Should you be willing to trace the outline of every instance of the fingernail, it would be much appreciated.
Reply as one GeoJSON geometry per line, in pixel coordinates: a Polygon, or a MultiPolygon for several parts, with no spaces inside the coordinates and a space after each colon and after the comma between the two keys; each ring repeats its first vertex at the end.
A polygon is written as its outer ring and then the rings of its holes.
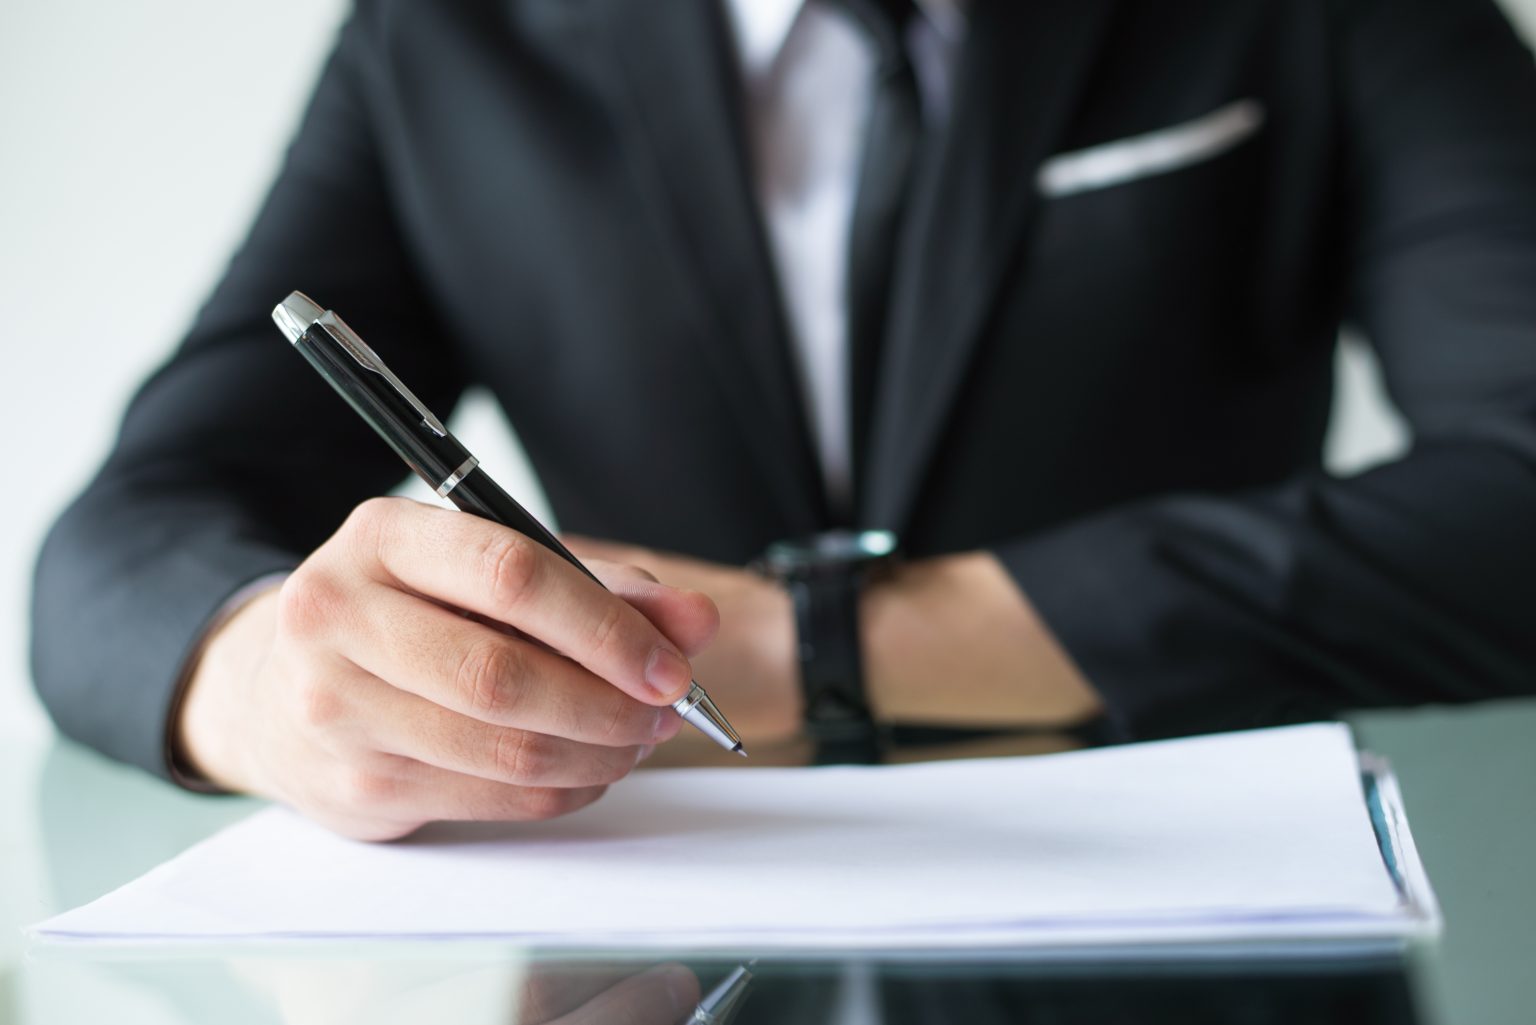
{"type": "Polygon", "coordinates": [[[668,647],[658,647],[653,651],[645,670],[645,681],[658,697],[669,700],[676,700],[691,681],[691,671],[687,661],[668,647]]]}
{"type": "Polygon", "coordinates": [[[636,766],[644,762],[654,751],[654,746],[650,745],[644,745],[639,748],[637,753],[636,766]]]}

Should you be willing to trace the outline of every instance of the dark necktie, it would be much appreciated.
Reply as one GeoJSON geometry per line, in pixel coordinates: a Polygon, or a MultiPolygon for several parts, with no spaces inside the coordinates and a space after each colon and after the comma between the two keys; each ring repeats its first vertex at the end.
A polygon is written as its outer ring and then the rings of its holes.
{"type": "Polygon", "coordinates": [[[920,95],[905,43],[906,28],[915,11],[912,0],[837,0],[866,28],[875,46],[877,63],[864,148],[857,183],[849,240],[848,307],[852,449],[855,481],[861,480],[881,347],[886,335],[895,257],[903,213],[922,132],[920,95]]]}

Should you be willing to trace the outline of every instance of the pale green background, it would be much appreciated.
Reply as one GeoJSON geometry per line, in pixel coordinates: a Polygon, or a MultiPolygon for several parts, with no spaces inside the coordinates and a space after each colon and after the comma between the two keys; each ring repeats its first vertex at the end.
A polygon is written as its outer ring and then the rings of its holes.
{"type": "MultiPolygon", "coordinates": [[[[0,9],[0,351],[12,469],[0,485],[0,1021],[5,1022],[21,942],[13,926],[127,878],[238,811],[236,806],[200,802],[56,744],[28,686],[25,658],[26,596],[32,559],[47,524],[104,453],[131,384],[163,357],[218,274],[272,174],[343,5],[339,0],[124,0],[5,0],[0,9]],[[52,865],[41,847],[40,809],[68,824],[51,835],[75,838],[52,865]],[[32,466],[16,460],[27,441],[47,434],[49,462],[32,466]],[[138,823],[128,832],[92,830],[98,823],[138,823]]],[[[1530,704],[1441,714],[1374,717],[1367,732],[1396,754],[1432,875],[1447,903],[1456,957],[1429,974],[1433,986],[1456,1006],[1500,978],[1536,964],[1532,933],[1505,928],[1536,913],[1524,867],[1536,836],[1534,710],[1530,704]],[[1525,937],[1522,951],[1504,945],[1515,934],[1525,937]]],[[[1400,451],[1406,440],[1399,422],[1382,402],[1369,360],[1356,350],[1340,359],[1344,378],[1329,459],[1336,470],[1349,471],[1400,451]]],[[[545,511],[520,454],[488,404],[472,400],[455,423],[494,472],[539,512],[545,511]]],[[[1536,997],[1527,985],[1525,1007],[1486,1005],[1486,1021],[1536,1021],[1536,997]]],[[[1529,37],[1536,29],[1536,0],[1507,0],[1529,37]]]]}

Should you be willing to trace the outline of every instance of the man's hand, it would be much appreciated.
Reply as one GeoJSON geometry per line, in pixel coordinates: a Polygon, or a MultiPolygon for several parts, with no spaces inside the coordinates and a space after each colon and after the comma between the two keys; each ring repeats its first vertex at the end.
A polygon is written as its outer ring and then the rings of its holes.
{"type": "Polygon", "coordinates": [[[692,673],[688,658],[709,643],[718,621],[709,599],[662,586],[635,570],[591,563],[612,594],[537,542],[483,519],[402,499],[367,501],[280,586],[250,601],[210,638],[191,678],[177,727],[180,750],[194,769],[221,786],[281,800],[338,832],[362,839],[395,839],[434,819],[519,820],[557,816],[585,806],[634,768],[650,747],[676,734],[681,720],[666,706],[686,693],[692,673]]]}
{"type": "MultiPolygon", "coordinates": [[[[1101,712],[1101,701],[995,557],[986,552],[971,552],[904,563],[866,588],[860,612],[866,686],[873,711],[882,722],[986,728],[1035,728],[1073,726],[1101,712]]],[[[748,570],[651,550],[578,537],[565,539],[578,555],[640,566],[665,584],[706,593],[720,609],[720,632],[711,647],[693,661],[701,681],[746,740],[780,741],[802,730],[803,702],[798,683],[794,618],[790,600],[782,587],[748,570]]]]}

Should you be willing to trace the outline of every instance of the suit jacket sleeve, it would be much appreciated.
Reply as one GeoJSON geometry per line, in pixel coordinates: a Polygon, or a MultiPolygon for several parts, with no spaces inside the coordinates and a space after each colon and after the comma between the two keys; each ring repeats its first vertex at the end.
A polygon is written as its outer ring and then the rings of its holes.
{"type": "Polygon", "coordinates": [[[1352,313],[1381,356],[1390,392],[1412,426],[1415,442],[1407,457],[1347,480],[1314,474],[1265,491],[1235,496],[1177,495],[1121,508],[1001,547],[998,554],[1104,698],[1115,722],[1134,737],[1323,717],[1354,706],[1469,700],[1536,690],[1536,66],[1488,0],[1333,3],[1337,20],[1336,66],[1316,69],[1337,82],[1341,159],[1350,215],[1352,313]]]}
{"type": "Polygon", "coordinates": [[[429,405],[445,412],[460,391],[459,374],[446,347],[435,346],[428,301],[407,259],[383,178],[372,99],[369,27],[359,15],[343,28],[280,174],[250,233],[179,349],[133,398],[105,467],[55,525],[39,558],[34,593],[32,660],[37,689],[61,730],[117,758],[165,774],[167,711],[184,661],[221,603],[249,581],[293,566],[335,529],[359,500],[387,490],[404,475],[401,463],[288,346],[268,318],[272,307],[297,287],[346,316],[429,405]]]}

